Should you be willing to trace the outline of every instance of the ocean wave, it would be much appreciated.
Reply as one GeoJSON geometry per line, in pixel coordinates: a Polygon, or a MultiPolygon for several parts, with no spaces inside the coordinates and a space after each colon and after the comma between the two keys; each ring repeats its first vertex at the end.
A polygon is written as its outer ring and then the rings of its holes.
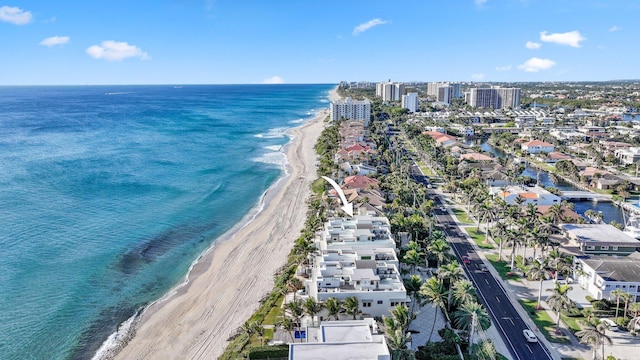
{"type": "Polygon", "coordinates": [[[265,149],[273,151],[280,151],[282,149],[282,145],[272,145],[263,147],[265,149]]]}
{"type": "Polygon", "coordinates": [[[287,163],[286,155],[282,152],[272,152],[263,155],[259,157],[252,159],[254,162],[258,162],[267,164],[276,165],[282,167],[284,167],[287,163]]]}
{"type": "Polygon", "coordinates": [[[304,121],[304,119],[300,118],[300,119],[289,121],[290,124],[296,124],[303,123],[304,121]]]}
{"type": "Polygon", "coordinates": [[[282,138],[286,136],[286,132],[288,128],[282,127],[277,128],[269,129],[267,133],[254,135],[255,137],[260,138],[268,138],[266,139],[273,138],[282,138]]]}

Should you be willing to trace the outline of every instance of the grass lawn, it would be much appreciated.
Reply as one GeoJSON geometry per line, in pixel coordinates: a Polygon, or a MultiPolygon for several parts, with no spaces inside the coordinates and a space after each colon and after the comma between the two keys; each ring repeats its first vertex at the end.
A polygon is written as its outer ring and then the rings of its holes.
{"type": "Polygon", "coordinates": [[[263,322],[263,324],[267,325],[271,325],[275,324],[276,321],[282,310],[281,307],[282,303],[284,300],[284,296],[276,301],[277,305],[277,306],[273,307],[266,316],[263,322]]]}
{"type": "Polygon", "coordinates": [[[561,315],[561,319],[571,330],[574,333],[579,331],[583,329],[581,327],[578,322],[578,321],[582,321],[586,322],[586,318],[584,317],[571,317],[563,315],[561,315]]]}
{"type": "Polygon", "coordinates": [[[490,254],[485,256],[490,262],[491,264],[496,270],[500,275],[503,280],[515,279],[519,279],[519,276],[515,274],[511,274],[510,263],[508,262],[498,262],[498,254],[490,254]]]}
{"type": "Polygon", "coordinates": [[[461,223],[468,224],[475,224],[473,220],[470,219],[466,212],[456,208],[451,208],[452,212],[453,211],[457,218],[461,223]]]}
{"type": "Polygon", "coordinates": [[[536,298],[532,300],[519,300],[519,301],[530,316],[536,325],[540,333],[542,333],[549,341],[557,343],[564,343],[562,344],[570,343],[570,341],[566,336],[562,335],[558,336],[554,334],[555,328],[555,321],[549,315],[545,310],[536,311],[535,308],[537,302],[536,298]]]}
{"type": "Polygon", "coordinates": [[[494,249],[494,247],[490,242],[486,241],[486,235],[481,231],[476,232],[476,228],[474,227],[468,227],[466,228],[467,232],[478,246],[482,249],[494,249]]]}

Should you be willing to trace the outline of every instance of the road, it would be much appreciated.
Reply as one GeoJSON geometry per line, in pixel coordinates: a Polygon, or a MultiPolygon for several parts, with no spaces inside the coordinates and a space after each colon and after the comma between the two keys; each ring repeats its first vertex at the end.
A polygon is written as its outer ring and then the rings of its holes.
{"type": "MultiPolygon", "coordinates": [[[[444,226],[449,241],[459,261],[468,277],[475,287],[479,297],[492,319],[492,323],[496,326],[506,345],[509,349],[513,358],[518,360],[533,359],[553,359],[548,349],[541,342],[535,343],[528,343],[521,332],[529,327],[521,317],[508,297],[500,281],[495,278],[490,272],[484,272],[479,269],[483,261],[461,231],[453,218],[447,210],[442,198],[432,189],[427,189],[428,193],[435,202],[435,208],[434,213],[438,222],[444,226]],[[468,256],[470,264],[463,265],[462,256],[468,256]]],[[[426,186],[429,184],[428,180],[422,173],[418,167],[414,166],[411,170],[413,178],[418,182],[426,186]]],[[[538,332],[532,329],[538,335],[543,336],[538,332]]]]}

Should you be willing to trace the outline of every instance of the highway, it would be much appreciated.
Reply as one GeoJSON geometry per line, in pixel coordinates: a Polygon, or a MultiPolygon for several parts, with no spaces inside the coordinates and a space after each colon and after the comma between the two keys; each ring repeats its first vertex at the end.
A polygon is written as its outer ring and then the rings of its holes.
{"type": "MultiPolygon", "coordinates": [[[[495,325],[514,359],[520,360],[531,359],[553,359],[549,351],[542,342],[534,343],[528,343],[521,332],[525,329],[530,329],[523,319],[522,319],[509,299],[500,281],[495,278],[491,273],[481,271],[480,267],[483,263],[472,245],[461,231],[453,218],[447,210],[442,198],[432,189],[427,189],[427,192],[435,202],[434,214],[439,223],[443,225],[445,232],[453,250],[466,274],[477,290],[478,296],[492,318],[492,325],[495,325]],[[471,261],[466,266],[462,261],[462,256],[467,256],[471,261]]],[[[417,166],[413,166],[411,170],[413,178],[418,182],[426,186],[430,183],[417,166]]],[[[539,337],[544,336],[531,328],[539,337]]]]}

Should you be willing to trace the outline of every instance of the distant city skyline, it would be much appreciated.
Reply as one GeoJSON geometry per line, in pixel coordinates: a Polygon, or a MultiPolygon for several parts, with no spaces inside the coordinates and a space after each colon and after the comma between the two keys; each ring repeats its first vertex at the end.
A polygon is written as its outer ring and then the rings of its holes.
{"type": "Polygon", "coordinates": [[[595,81],[639,79],[636,17],[640,12],[640,1],[569,0],[469,0],[435,1],[408,0],[397,5],[386,1],[259,1],[202,0],[126,1],[121,0],[82,2],[32,0],[0,3],[0,27],[2,48],[0,85],[187,84],[328,83],[347,81],[471,81],[482,82],[555,81],[595,81]]]}

